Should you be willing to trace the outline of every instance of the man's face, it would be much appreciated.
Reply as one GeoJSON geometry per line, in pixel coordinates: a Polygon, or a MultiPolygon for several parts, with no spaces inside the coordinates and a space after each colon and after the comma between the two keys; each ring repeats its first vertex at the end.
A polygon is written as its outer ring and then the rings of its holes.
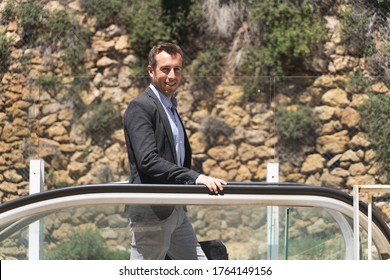
{"type": "Polygon", "coordinates": [[[182,77],[182,58],[180,54],[172,55],[169,54],[163,51],[156,55],[156,70],[150,64],[148,67],[148,72],[152,80],[152,84],[159,90],[169,98],[171,98],[180,84],[182,77]]]}

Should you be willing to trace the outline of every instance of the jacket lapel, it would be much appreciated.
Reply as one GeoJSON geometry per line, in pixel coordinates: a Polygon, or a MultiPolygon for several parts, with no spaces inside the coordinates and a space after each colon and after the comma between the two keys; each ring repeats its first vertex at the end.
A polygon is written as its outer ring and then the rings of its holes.
{"type": "Polygon", "coordinates": [[[172,130],[170,125],[169,120],[163,107],[163,106],[152,90],[148,87],[146,91],[146,92],[151,99],[152,99],[156,106],[158,113],[159,114],[161,119],[169,141],[171,149],[172,155],[175,161],[175,163],[177,163],[177,159],[175,149],[174,140],[172,130]]]}

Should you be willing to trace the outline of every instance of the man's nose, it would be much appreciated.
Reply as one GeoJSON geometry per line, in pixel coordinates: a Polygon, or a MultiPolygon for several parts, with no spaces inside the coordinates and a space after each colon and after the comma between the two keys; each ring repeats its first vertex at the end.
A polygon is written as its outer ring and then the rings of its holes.
{"type": "Polygon", "coordinates": [[[176,77],[174,69],[170,69],[170,70],[168,74],[168,78],[175,78],[176,77]]]}

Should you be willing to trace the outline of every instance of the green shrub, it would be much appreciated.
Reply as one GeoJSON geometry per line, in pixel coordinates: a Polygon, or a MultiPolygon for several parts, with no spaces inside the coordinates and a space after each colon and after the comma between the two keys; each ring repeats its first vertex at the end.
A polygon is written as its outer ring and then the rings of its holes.
{"type": "Polygon", "coordinates": [[[373,143],[375,147],[377,159],[381,162],[382,166],[382,172],[387,175],[387,180],[389,180],[390,174],[390,95],[374,95],[365,101],[359,108],[361,116],[362,123],[362,127],[366,132],[373,143]]]}
{"type": "Polygon", "coordinates": [[[117,22],[120,14],[123,7],[123,0],[81,0],[79,2],[82,8],[84,8],[87,12],[89,14],[96,17],[98,27],[104,27],[108,26],[113,23],[117,22]]]}
{"type": "Polygon", "coordinates": [[[280,106],[276,108],[276,113],[275,117],[276,123],[276,129],[278,137],[282,140],[289,141],[294,141],[296,142],[302,140],[313,133],[318,121],[311,108],[307,106],[301,105],[294,105],[296,106],[284,107],[280,106]]]}
{"type": "Polygon", "coordinates": [[[212,44],[207,48],[198,52],[197,58],[194,63],[190,67],[190,74],[194,81],[196,89],[210,90],[213,94],[213,89],[220,80],[221,76],[223,72],[223,59],[226,53],[225,49],[220,45],[212,44]]]}
{"type": "Polygon", "coordinates": [[[144,59],[146,68],[147,63],[146,59],[150,48],[159,41],[170,41],[182,45],[188,40],[189,30],[193,33],[196,31],[195,21],[199,15],[194,7],[198,7],[195,1],[185,1],[175,0],[171,1],[157,0],[144,1],[142,0],[133,0],[128,8],[124,10],[122,14],[123,22],[125,22],[132,46],[136,54],[140,59],[144,59]]]}
{"type": "Polygon", "coordinates": [[[82,39],[80,38],[86,38],[84,37],[75,35],[67,38],[66,43],[67,46],[64,53],[64,59],[65,61],[69,66],[72,70],[74,74],[79,75],[84,72],[84,54],[83,49],[84,51],[87,47],[88,43],[82,39]]]}
{"type": "Polygon", "coordinates": [[[14,3],[8,2],[5,6],[3,10],[2,11],[2,16],[1,21],[7,23],[15,19],[16,15],[16,11],[14,3]]]}
{"type": "Polygon", "coordinates": [[[242,84],[245,94],[242,102],[260,101],[264,101],[269,102],[269,90],[271,83],[270,77],[264,76],[263,70],[263,61],[267,58],[263,57],[263,53],[259,51],[259,49],[248,44],[245,48],[246,57],[239,70],[240,74],[239,79],[240,84],[242,84]]]}
{"type": "Polygon", "coordinates": [[[170,38],[177,43],[182,46],[189,44],[193,46],[192,38],[199,35],[199,30],[198,26],[202,21],[201,1],[191,0],[184,1],[180,0],[161,0],[162,9],[163,13],[161,19],[165,26],[170,26],[171,30],[170,34],[170,38]]]}
{"type": "Polygon", "coordinates": [[[45,21],[45,28],[38,41],[42,44],[49,45],[58,41],[61,42],[61,46],[64,50],[64,54],[63,57],[66,62],[74,72],[79,72],[83,65],[84,55],[84,51],[89,43],[90,39],[89,40],[90,35],[88,31],[80,25],[73,21],[66,11],[58,11],[45,21]]]}
{"type": "Polygon", "coordinates": [[[8,38],[3,34],[0,33],[0,59],[1,63],[0,72],[1,72],[6,69],[2,69],[5,68],[6,68],[10,60],[10,46],[8,38]]]}
{"type": "MultiPolygon", "coordinates": [[[[137,63],[131,65],[132,72],[134,76],[139,78],[136,82],[137,86],[142,87],[147,86],[149,82],[147,73],[148,57],[149,50],[159,41],[169,41],[180,45],[184,50],[186,44],[189,44],[189,36],[197,34],[197,21],[201,16],[199,12],[199,5],[196,1],[190,0],[186,1],[176,0],[169,1],[161,0],[153,0],[149,1],[135,0],[123,7],[120,17],[129,35],[129,40],[134,51],[138,59],[137,63]]],[[[185,51],[184,64],[188,61],[189,52],[185,51]]]]}
{"type": "Polygon", "coordinates": [[[389,42],[389,35],[388,24],[390,9],[390,0],[357,0],[355,1],[351,1],[349,8],[339,14],[341,25],[341,37],[347,47],[347,50],[354,55],[359,55],[366,58],[369,58],[378,51],[377,49],[383,42],[389,42]]]}
{"type": "Polygon", "coordinates": [[[56,76],[52,74],[47,74],[49,75],[44,75],[40,77],[39,76],[38,82],[41,90],[43,90],[49,92],[50,94],[54,94],[59,90],[60,84],[56,76]]]}
{"type": "Polygon", "coordinates": [[[242,104],[246,104],[248,102],[263,102],[268,103],[271,101],[272,95],[270,91],[273,87],[274,81],[273,77],[269,76],[260,76],[252,75],[254,76],[247,75],[249,76],[240,76],[239,79],[243,86],[244,93],[243,97],[241,101],[242,104]]]}
{"type": "Polygon", "coordinates": [[[296,75],[297,72],[311,70],[310,65],[313,50],[325,39],[326,31],[322,17],[308,1],[270,0],[248,2],[249,19],[253,27],[250,31],[251,40],[243,48],[243,57],[238,68],[238,73],[241,77],[240,82],[243,86],[246,94],[252,98],[257,91],[262,88],[262,81],[259,77],[279,75],[296,75]]]}
{"type": "Polygon", "coordinates": [[[325,37],[326,33],[323,21],[319,14],[315,12],[314,7],[306,1],[301,4],[297,4],[293,1],[285,0],[266,0],[264,1],[254,1],[249,6],[249,19],[254,24],[256,32],[252,34],[253,39],[249,46],[249,54],[253,55],[255,53],[254,57],[248,56],[243,66],[245,74],[253,74],[278,75],[297,71],[297,65],[301,68],[309,61],[314,45],[321,42],[325,37]]]}
{"type": "Polygon", "coordinates": [[[167,41],[171,39],[170,33],[172,32],[172,26],[166,26],[162,20],[163,12],[160,0],[142,1],[144,0],[137,0],[132,2],[130,9],[126,15],[126,18],[128,22],[127,27],[132,45],[138,57],[145,61],[145,69],[147,65],[147,55],[151,47],[159,41],[167,41]]]}
{"type": "Polygon", "coordinates": [[[359,71],[359,70],[353,73],[348,76],[348,81],[349,85],[358,87],[365,88],[368,84],[368,78],[363,75],[362,71],[359,71]]]}
{"type": "Polygon", "coordinates": [[[97,143],[101,143],[102,144],[110,138],[112,133],[121,126],[121,122],[120,115],[114,108],[113,104],[109,101],[103,101],[101,102],[95,102],[88,106],[87,111],[88,111],[87,116],[83,121],[87,131],[97,143]]]}
{"type": "Polygon", "coordinates": [[[109,250],[104,242],[104,239],[102,238],[97,230],[87,229],[85,231],[79,232],[74,232],[68,241],[62,243],[56,247],[47,251],[46,254],[46,259],[53,260],[102,260],[125,259],[129,259],[129,253],[124,251],[115,251],[109,250]]]}
{"type": "Polygon", "coordinates": [[[41,42],[46,44],[48,43],[47,41],[51,42],[50,43],[56,39],[59,40],[67,35],[67,33],[73,30],[73,25],[70,18],[66,12],[67,11],[58,11],[44,21],[45,30],[44,31],[41,35],[41,42]]]}
{"type": "Polygon", "coordinates": [[[83,73],[82,70],[78,75],[74,76],[71,87],[69,91],[69,94],[72,95],[80,95],[81,92],[85,90],[86,91],[88,91],[90,87],[90,83],[89,85],[90,80],[90,76],[86,75],[84,71],[83,73]]]}
{"type": "Polygon", "coordinates": [[[33,1],[19,4],[16,9],[19,18],[24,31],[24,42],[28,42],[32,45],[38,45],[44,47],[55,47],[60,46],[64,51],[63,57],[66,62],[74,72],[78,72],[83,65],[84,51],[88,46],[90,39],[90,35],[88,31],[80,25],[71,19],[65,10],[56,12],[53,14],[48,14],[45,12],[40,4],[33,1]]]}
{"type": "Polygon", "coordinates": [[[340,35],[341,33],[341,38],[348,49],[348,51],[353,53],[353,54],[369,56],[372,51],[372,39],[366,36],[368,32],[366,23],[368,18],[366,13],[361,13],[352,8],[351,8],[339,14],[341,21],[341,28],[340,35]]]}
{"type": "Polygon", "coordinates": [[[45,13],[42,6],[34,1],[29,2],[21,3],[17,8],[17,15],[19,19],[24,32],[25,42],[30,42],[34,45],[44,29],[44,23],[45,13]]]}
{"type": "Polygon", "coordinates": [[[69,88],[68,90],[68,94],[72,101],[73,101],[74,107],[74,113],[77,118],[81,117],[87,110],[88,109],[86,105],[81,98],[81,95],[83,91],[88,91],[90,87],[90,76],[86,75],[83,71],[84,70],[80,70],[80,73],[77,73],[74,77],[72,83],[69,88]]]}
{"type": "Polygon", "coordinates": [[[211,44],[208,48],[201,51],[197,54],[197,59],[190,69],[190,74],[194,77],[200,77],[207,80],[212,78],[214,76],[221,76],[223,68],[222,62],[222,58],[226,52],[222,46],[215,44],[211,44]]]}

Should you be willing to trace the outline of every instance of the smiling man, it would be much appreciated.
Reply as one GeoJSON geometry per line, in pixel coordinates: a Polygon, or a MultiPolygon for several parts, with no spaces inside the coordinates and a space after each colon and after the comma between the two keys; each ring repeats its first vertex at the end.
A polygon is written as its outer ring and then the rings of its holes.
{"type": "MultiPolygon", "coordinates": [[[[175,92],[180,85],[182,77],[182,67],[183,54],[180,47],[172,43],[160,42],[150,50],[147,69],[151,80],[149,87],[129,104],[124,116],[124,130],[130,166],[130,183],[139,184],[199,184],[207,187],[210,192],[217,193],[223,190],[224,180],[200,174],[191,169],[191,150],[187,136],[181,120],[176,109],[177,103],[175,96],[175,92]]],[[[127,206],[127,212],[133,233],[131,248],[131,259],[139,260],[144,259],[164,259],[167,254],[172,259],[206,259],[190,223],[182,206],[152,205],[127,206]]]]}

